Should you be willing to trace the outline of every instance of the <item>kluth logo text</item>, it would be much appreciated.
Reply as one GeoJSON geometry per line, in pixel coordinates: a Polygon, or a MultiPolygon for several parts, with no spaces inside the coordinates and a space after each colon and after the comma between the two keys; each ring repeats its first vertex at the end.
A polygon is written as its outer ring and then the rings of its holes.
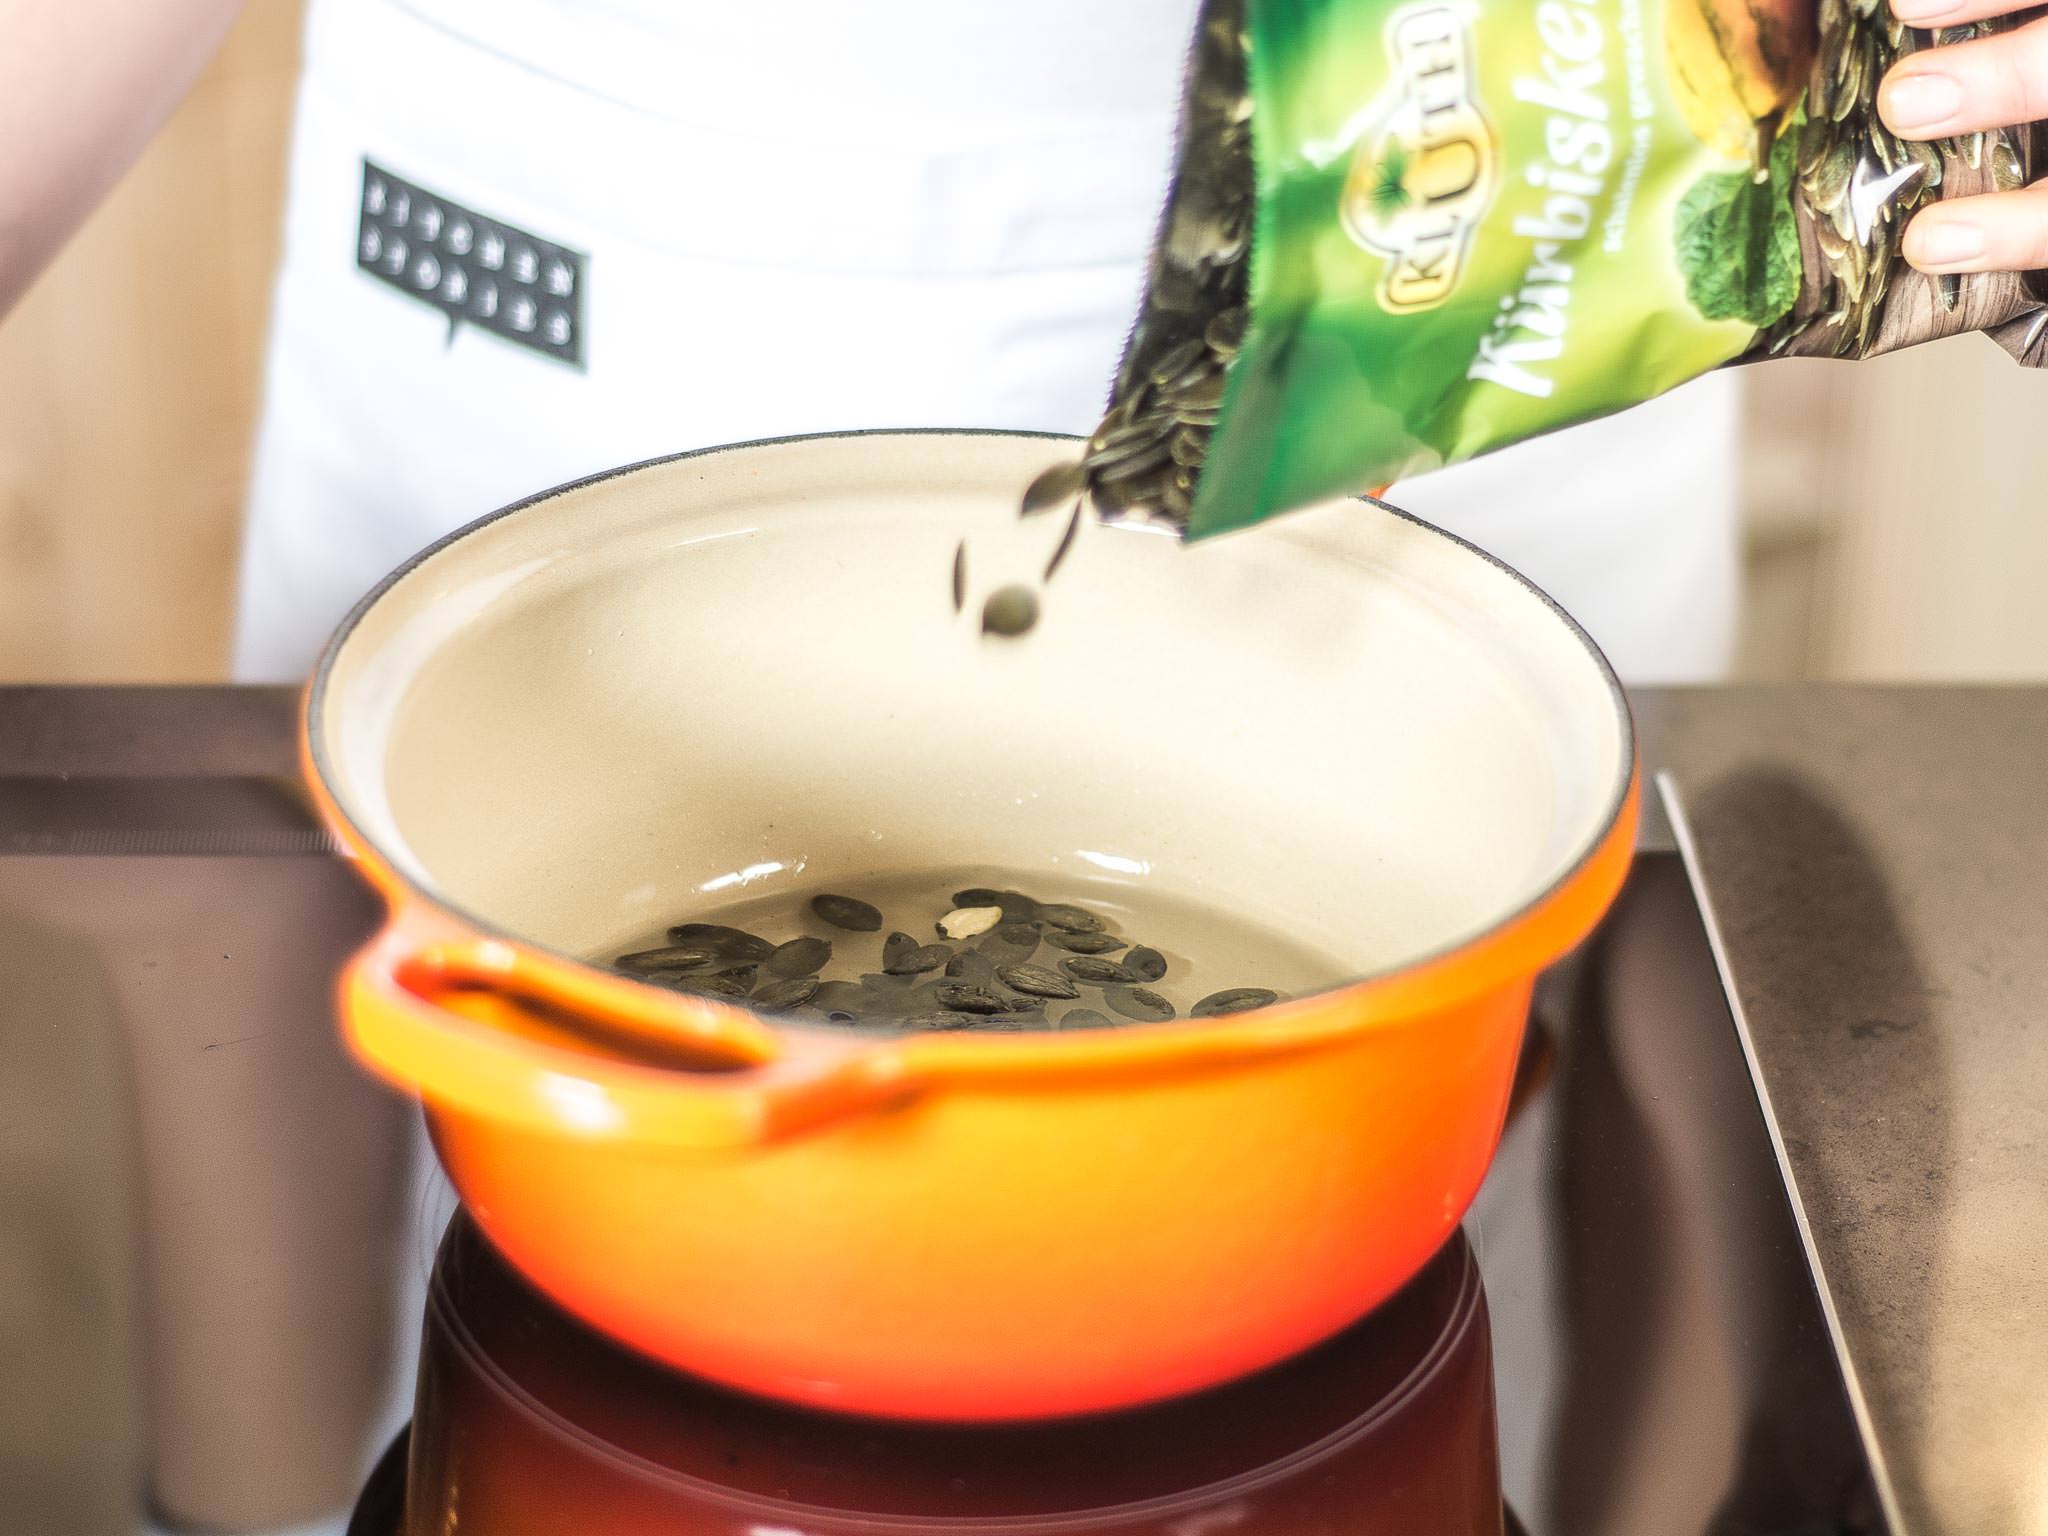
{"type": "Polygon", "coordinates": [[[1379,286],[1379,302],[1390,312],[1411,312],[1439,306],[1455,290],[1476,229],[1497,191],[1499,153],[1496,134],[1477,103],[1469,7],[1438,3],[1405,6],[1388,19],[1385,41],[1392,72],[1375,131],[1358,140],[1342,196],[1341,217],[1345,230],[1359,246],[1387,260],[1379,286]]]}

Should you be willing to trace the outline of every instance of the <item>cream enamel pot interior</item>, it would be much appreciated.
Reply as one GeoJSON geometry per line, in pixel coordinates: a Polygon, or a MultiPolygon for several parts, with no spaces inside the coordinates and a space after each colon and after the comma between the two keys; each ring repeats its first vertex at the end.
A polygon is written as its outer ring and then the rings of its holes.
{"type": "Polygon", "coordinates": [[[1144,531],[1089,527],[1049,588],[1039,629],[1017,643],[982,638],[974,610],[992,583],[1042,564],[1063,519],[1016,519],[1019,488],[1072,445],[1029,435],[891,433],[784,440],[667,459],[552,492],[475,524],[423,554],[363,602],[330,646],[308,696],[307,765],[330,820],[392,905],[390,923],[343,980],[348,1037],[367,1066],[423,1100],[448,1174],[497,1248],[570,1311],[654,1357],[733,1385],[807,1404],[918,1418],[1003,1419],[1102,1410],[1231,1379],[1323,1339],[1391,1294],[1445,1241],[1474,1193],[1498,1139],[1533,976],[1591,930],[1627,869],[1637,796],[1632,728],[1617,684],[1584,634],[1521,578],[1441,533],[1369,502],[1339,504],[1191,548],[1144,531]],[[782,1023],[626,980],[595,963],[650,930],[748,893],[965,863],[1010,866],[1079,896],[1139,882],[1280,927],[1342,963],[1331,989],[1231,1018],[1074,1033],[886,1035],[782,1023]],[[947,577],[964,534],[973,593],[956,615],[947,577]]]}

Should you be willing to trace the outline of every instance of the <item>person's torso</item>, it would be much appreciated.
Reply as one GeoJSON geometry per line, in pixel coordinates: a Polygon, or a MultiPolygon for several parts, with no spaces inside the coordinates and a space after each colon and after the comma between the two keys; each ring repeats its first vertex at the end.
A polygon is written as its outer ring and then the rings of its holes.
{"type": "MultiPolygon", "coordinates": [[[[354,597],[415,549],[495,506],[589,472],[686,448],[808,431],[908,425],[1089,430],[1132,316],[1170,165],[1172,128],[1196,0],[1049,0],[1031,9],[931,0],[745,7],[680,0],[312,0],[267,392],[245,550],[237,670],[246,677],[295,674],[354,597]],[[481,246],[451,249],[464,210],[507,234],[492,269],[481,246]],[[566,294],[553,294],[554,263],[521,259],[521,235],[564,254],[566,294]],[[574,347],[534,346],[552,331],[574,347]]],[[[1509,559],[1539,568],[1546,519],[1611,526],[1642,511],[1544,503],[1554,443],[1515,452],[1531,466],[1513,519],[1475,507],[1509,559]]],[[[1610,453],[1653,464],[1671,435],[1595,428],[1610,453]]],[[[1726,486],[1703,487],[1689,524],[1727,524],[1726,486]]],[[[1427,514],[1456,528],[1461,494],[1418,497],[1427,514]]],[[[1667,503],[1656,516],[1679,525],[1689,509],[1667,503]]]]}

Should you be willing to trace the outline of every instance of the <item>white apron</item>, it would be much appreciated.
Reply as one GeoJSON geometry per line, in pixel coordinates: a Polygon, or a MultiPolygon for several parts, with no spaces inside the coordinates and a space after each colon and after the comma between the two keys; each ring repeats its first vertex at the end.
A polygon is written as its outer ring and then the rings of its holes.
{"type": "MultiPolygon", "coordinates": [[[[1042,0],[1028,7],[973,0],[795,0],[755,7],[690,0],[312,0],[286,224],[245,540],[235,666],[243,680],[298,680],[356,597],[424,543],[506,502],[599,469],[699,446],[800,432],[878,426],[966,426],[1088,431],[1131,318],[1163,187],[1193,0],[1042,0]],[[544,241],[522,334],[448,319],[447,239],[459,207],[544,241]],[[421,191],[407,227],[390,224],[399,191],[366,181],[365,161],[421,191]],[[579,350],[574,363],[522,343],[553,328],[579,350]],[[365,271],[366,197],[385,221],[365,271]],[[544,253],[558,245],[582,263],[553,274],[544,253]],[[436,244],[417,237],[430,203],[436,244]]],[[[1703,678],[1724,669],[1731,647],[1735,592],[1734,379],[1721,376],[1637,412],[1403,486],[1392,499],[1486,546],[1553,592],[1634,679],[1703,678]]],[[[473,305],[485,274],[471,260],[464,296],[473,305]]]]}

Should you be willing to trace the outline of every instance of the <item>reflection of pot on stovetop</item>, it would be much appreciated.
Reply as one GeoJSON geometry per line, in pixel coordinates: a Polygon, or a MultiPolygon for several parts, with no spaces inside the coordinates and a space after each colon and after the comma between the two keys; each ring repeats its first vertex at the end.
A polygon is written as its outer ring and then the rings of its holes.
{"type": "Polygon", "coordinates": [[[911,1426],[796,1410],[694,1382],[648,1363],[582,1328],[522,1282],[459,1215],[444,1239],[431,1286],[409,1458],[392,1457],[358,1524],[370,1536],[374,1501],[384,1500],[382,1536],[602,1532],[606,1536],[740,1536],[772,1530],[823,1536],[1181,1535],[1226,1530],[1294,1536],[1495,1535],[1502,1529],[1489,1333],[1478,1268],[1461,1234],[1374,1316],[1295,1360],[1222,1389],[1119,1415],[1017,1426],[911,1426]],[[409,1465],[404,1520],[396,1524],[400,1470],[409,1465]]]}
{"type": "Polygon", "coordinates": [[[390,924],[345,979],[349,1040],[370,1068],[423,1098],[442,1163],[492,1245],[553,1300],[612,1337],[705,1378],[808,1405],[920,1420],[1012,1420],[1127,1407],[1226,1382],[1324,1341],[1394,1294],[1451,1238],[1499,1139],[1534,975],[1588,933],[1626,873],[1637,801],[1632,733],[1618,687],[1584,634],[1521,579],[1447,536],[1365,502],[1314,511],[1188,549],[1136,528],[1088,528],[1048,589],[1044,621],[1023,641],[989,641],[946,594],[962,534],[980,557],[1038,530],[1017,520],[1017,492],[1071,444],[995,434],[878,434],[788,441],[686,456],[564,489],[482,522],[423,555],[365,601],[325,656],[308,700],[308,764],[328,818],[391,903],[390,924]],[[784,1020],[642,983],[595,964],[653,926],[703,914],[732,879],[796,890],[970,864],[1049,874],[1061,895],[1133,881],[1279,929],[1341,962],[1329,988],[1235,1016],[1072,1032],[886,1034],[784,1020]]]}

